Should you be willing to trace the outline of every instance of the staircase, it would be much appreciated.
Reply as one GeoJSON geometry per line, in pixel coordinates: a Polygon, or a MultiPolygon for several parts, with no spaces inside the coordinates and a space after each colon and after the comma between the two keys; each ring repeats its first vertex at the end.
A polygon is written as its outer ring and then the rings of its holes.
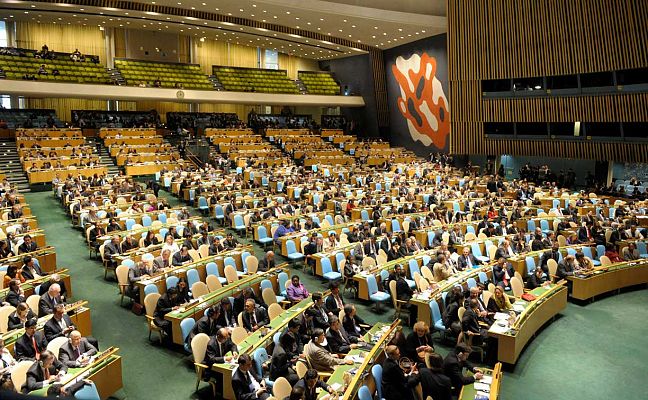
{"type": "Polygon", "coordinates": [[[113,83],[116,83],[121,86],[126,84],[126,81],[119,70],[116,68],[106,68],[107,71],[110,78],[113,83]]]}
{"type": "Polygon", "coordinates": [[[16,186],[19,193],[31,192],[29,182],[20,162],[15,141],[12,139],[1,138],[0,141],[0,172],[4,173],[10,183],[16,186]]]}
{"type": "Polygon", "coordinates": [[[220,91],[224,91],[225,89],[221,82],[218,79],[216,75],[210,75],[209,74],[208,79],[212,84],[215,90],[220,91]]]}
{"type": "Polygon", "coordinates": [[[296,84],[300,92],[300,94],[308,94],[308,91],[306,86],[301,79],[297,79],[296,81],[295,79],[295,84],[296,84]]]}
{"type": "Polygon", "coordinates": [[[105,147],[101,141],[99,141],[95,138],[87,138],[86,140],[87,144],[95,146],[97,148],[99,157],[99,165],[107,167],[108,173],[110,175],[114,175],[120,173],[120,168],[115,164],[115,160],[111,157],[108,148],[105,147]],[[96,145],[98,141],[99,145],[96,145]]]}

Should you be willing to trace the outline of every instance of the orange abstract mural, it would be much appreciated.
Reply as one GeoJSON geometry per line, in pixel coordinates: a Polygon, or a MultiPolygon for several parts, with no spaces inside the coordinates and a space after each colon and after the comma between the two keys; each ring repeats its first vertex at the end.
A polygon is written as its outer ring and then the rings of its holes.
{"type": "Polygon", "coordinates": [[[421,55],[414,54],[408,59],[401,56],[397,57],[395,63],[392,67],[392,73],[400,88],[400,96],[398,100],[398,109],[407,122],[410,134],[413,140],[422,142],[426,146],[433,145],[440,149],[445,148],[447,139],[450,131],[449,105],[441,83],[436,76],[437,65],[435,58],[430,56],[426,52],[421,55]]]}

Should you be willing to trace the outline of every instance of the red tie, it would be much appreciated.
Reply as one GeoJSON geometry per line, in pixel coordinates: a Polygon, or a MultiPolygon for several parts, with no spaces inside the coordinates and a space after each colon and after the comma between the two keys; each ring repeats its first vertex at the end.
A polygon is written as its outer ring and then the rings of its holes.
{"type": "Polygon", "coordinates": [[[32,344],[35,351],[35,359],[38,360],[40,359],[40,352],[36,343],[35,336],[32,336],[32,344]]]}
{"type": "Polygon", "coordinates": [[[50,379],[50,373],[49,368],[44,368],[44,376],[46,381],[50,379]]]}

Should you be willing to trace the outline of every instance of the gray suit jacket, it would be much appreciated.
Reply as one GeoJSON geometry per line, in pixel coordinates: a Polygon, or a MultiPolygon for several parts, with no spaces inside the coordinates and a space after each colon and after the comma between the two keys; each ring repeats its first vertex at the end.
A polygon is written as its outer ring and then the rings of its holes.
{"type": "MultiPolygon", "coordinates": [[[[69,368],[79,367],[77,360],[79,357],[76,351],[68,340],[59,350],[58,358],[63,364],[69,368]]],[[[98,352],[96,348],[89,343],[86,338],[81,338],[79,346],[79,350],[81,354],[85,354],[86,356],[90,356],[94,355],[98,352]]]]}

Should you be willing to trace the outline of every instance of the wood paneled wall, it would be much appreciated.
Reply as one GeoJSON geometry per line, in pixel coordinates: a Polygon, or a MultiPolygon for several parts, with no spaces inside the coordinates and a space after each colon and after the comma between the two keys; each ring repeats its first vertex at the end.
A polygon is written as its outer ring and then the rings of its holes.
{"type": "Polygon", "coordinates": [[[647,94],[589,95],[575,97],[512,99],[482,99],[481,80],[527,77],[607,71],[648,66],[648,2],[631,0],[485,0],[470,1],[448,0],[448,39],[450,94],[452,114],[451,152],[456,154],[525,155],[644,162],[648,161],[648,145],[636,143],[606,143],[586,141],[552,140],[497,140],[485,138],[483,128],[483,122],[551,122],[566,121],[615,122],[648,121],[648,98],[647,94]]]}

